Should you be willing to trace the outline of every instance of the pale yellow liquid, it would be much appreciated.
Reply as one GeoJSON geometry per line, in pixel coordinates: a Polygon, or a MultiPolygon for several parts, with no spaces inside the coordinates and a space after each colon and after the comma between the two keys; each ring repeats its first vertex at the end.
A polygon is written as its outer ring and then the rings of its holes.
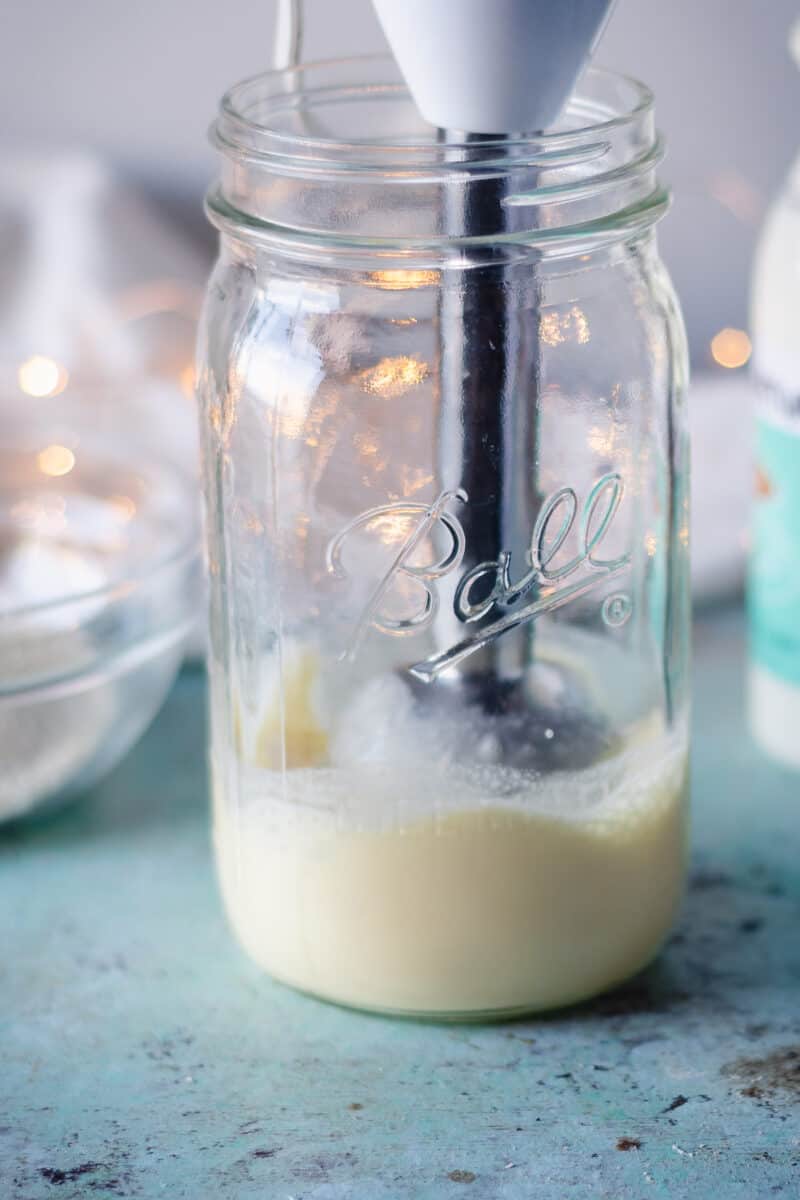
{"type": "MultiPolygon", "coordinates": [[[[297,749],[305,742],[310,720],[305,710],[291,739],[294,765],[283,774],[270,766],[247,766],[239,776],[239,803],[224,794],[219,771],[215,803],[215,836],[221,885],[231,922],[248,953],[274,976],[297,987],[349,1005],[396,1012],[456,1016],[547,1009],[576,1001],[614,986],[648,962],[668,932],[682,893],[685,864],[685,740],[633,735],[620,754],[583,771],[535,778],[506,770],[493,796],[485,770],[416,771],[299,766],[297,749]]],[[[309,762],[319,762],[320,741],[310,739],[309,762]]]]}

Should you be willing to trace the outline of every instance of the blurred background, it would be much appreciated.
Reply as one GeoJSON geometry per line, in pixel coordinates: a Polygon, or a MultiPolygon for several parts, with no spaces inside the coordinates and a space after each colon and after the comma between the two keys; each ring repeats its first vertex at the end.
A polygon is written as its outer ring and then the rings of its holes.
{"type": "MultiPolygon", "coordinates": [[[[275,0],[227,0],[223,6],[206,0],[139,0],[133,5],[102,0],[25,0],[4,6],[4,35],[0,49],[0,103],[5,114],[5,148],[91,148],[150,193],[207,255],[213,244],[202,217],[202,195],[215,167],[205,134],[221,94],[232,82],[270,66],[275,0]]],[[[638,76],[655,89],[659,122],[668,139],[669,157],[663,171],[677,196],[674,211],[662,227],[662,249],[682,298],[696,367],[710,364],[712,339],[721,328],[746,329],[748,277],[755,236],[766,205],[798,147],[794,116],[800,99],[800,78],[787,50],[787,34],[800,9],[792,0],[620,0],[597,56],[600,63],[638,76]]],[[[368,0],[308,0],[308,57],[327,57],[382,49],[384,41],[368,0]]]]}

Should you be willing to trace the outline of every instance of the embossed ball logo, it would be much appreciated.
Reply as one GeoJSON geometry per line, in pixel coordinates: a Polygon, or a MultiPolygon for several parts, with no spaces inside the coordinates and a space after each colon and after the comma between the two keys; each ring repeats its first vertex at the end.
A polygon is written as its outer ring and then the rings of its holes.
{"type": "MultiPolygon", "coordinates": [[[[511,552],[503,550],[496,559],[477,563],[458,580],[452,606],[459,621],[467,627],[495,617],[445,650],[411,666],[411,674],[427,682],[507,632],[605,586],[630,567],[631,554],[603,558],[601,548],[616,516],[623,496],[623,482],[619,473],[608,473],[596,482],[582,504],[573,488],[563,487],[545,499],[534,524],[523,572],[514,579],[511,552]],[[558,559],[572,531],[577,531],[577,552],[565,562],[558,559]]],[[[340,579],[349,577],[342,560],[348,540],[381,520],[398,519],[409,530],[361,613],[344,656],[354,658],[369,628],[390,636],[413,636],[430,627],[440,609],[438,582],[460,570],[467,550],[467,535],[455,509],[470,502],[466,491],[443,491],[432,504],[401,502],[376,507],[362,513],[330,542],[327,553],[327,570],[340,579]],[[398,579],[412,583],[420,598],[401,616],[390,613],[387,601],[398,579]],[[436,540],[445,547],[429,562],[418,562],[419,551],[436,540]]],[[[632,614],[632,598],[621,590],[606,596],[601,605],[602,620],[611,628],[624,626],[632,614]]]]}

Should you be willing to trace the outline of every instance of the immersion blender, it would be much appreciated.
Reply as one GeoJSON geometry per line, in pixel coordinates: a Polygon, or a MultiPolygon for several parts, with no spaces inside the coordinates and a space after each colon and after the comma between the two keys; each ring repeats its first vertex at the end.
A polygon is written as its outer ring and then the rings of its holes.
{"type": "MultiPolygon", "coordinates": [[[[468,162],[488,176],[469,192],[469,204],[457,182],[443,185],[443,228],[450,239],[468,243],[472,269],[459,272],[459,287],[444,287],[439,316],[440,367],[439,454],[441,476],[448,487],[463,489],[470,501],[459,513],[466,533],[466,569],[510,553],[513,563],[524,564],[539,503],[535,481],[537,454],[536,407],[529,394],[539,386],[538,339],[523,332],[531,327],[517,312],[519,290],[511,286],[510,267],[497,268],[494,245],[514,228],[515,208],[508,204],[508,163],[531,135],[551,127],[563,109],[606,24],[614,0],[408,0],[373,0],[379,19],[419,110],[437,129],[450,161],[468,162]]],[[[462,674],[440,676],[446,689],[460,688],[471,705],[478,704],[499,730],[504,760],[552,758],[557,748],[536,736],[531,722],[549,731],[547,695],[530,696],[538,684],[523,675],[532,658],[534,627],[531,621],[474,654],[462,674]],[[517,736],[524,724],[526,737],[517,736]]],[[[452,645],[464,634],[451,605],[442,605],[436,633],[443,646],[452,645]]],[[[587,754],[596,739],[582,731],[587,754]]]]}
{"type": "MultiPolygon", "coordinates": [[[[421,115],[435,127],[447,161],[457,167],[442,187],[442,231],[455,245],[468,244],[472,268],[455,272],[459,285],[444,288],[439,311],[439,373],[438,454],[441,478],[447,488],[463,491],[470,499],[458,513],[466,536],[465,570],[497,560],[506,552],[518,566],[525,563],[540,501],[535,484],[537,453],[536,405],[530,394],[539,384],[538,339],[518,312],[517,290],[508,285],[513,266],[497,266],[496,245],[514,230],[515,207],[507,202],[509,161],[528,152],[524,142],[556,123],[607,22],[614,0],[373,0],[377,16],[421,115]],[[468,193],[459,182],[457,163],[481,172],[481,185],[468,193]]],[[[556,744],[549,741],[553,702],[526,666],[532,662],[533,623],[527,623],[470,656],[463,669],[429,677],[413,670],[403,677],[426,708],[478,707],[494,730],[500,757],[521,766],[555,765],[560,752],[593,758],[602,731],[582,725],[556,744]]],[[[297,66],[302,53],[303,13],[301,0],[281,0],[275,58],[276,67],[297,66]]],[[[456,645],[466,632],[450,603],[442,602],[435,626],[437,647],[456,645]]]]}

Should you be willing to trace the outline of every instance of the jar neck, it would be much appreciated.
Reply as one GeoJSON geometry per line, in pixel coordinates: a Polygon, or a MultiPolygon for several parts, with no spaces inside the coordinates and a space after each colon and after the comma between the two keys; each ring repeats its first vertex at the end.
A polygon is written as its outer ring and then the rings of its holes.
{"type": "Polygon", "coordinates": [[[282,252],[301,256],[369,254],[419,261],[503,262],[523,256],[559,257],[589,252],[606,243],[626,239],[650,227],[667,210],[668,196],[656,178],[664,147],[655,128],[652,95],[636,82],[598,69],[589,70],[556,129],[541,134],[479,137],[435,129],[421,122],[391,58],[375,57],[306,65],[293,71],[269,73],[235,86],[224,99],[211,135],[222,156],[221,179],[207,200],[210,218],[221,228],[245,239],[280,243],[282,252]]]}

